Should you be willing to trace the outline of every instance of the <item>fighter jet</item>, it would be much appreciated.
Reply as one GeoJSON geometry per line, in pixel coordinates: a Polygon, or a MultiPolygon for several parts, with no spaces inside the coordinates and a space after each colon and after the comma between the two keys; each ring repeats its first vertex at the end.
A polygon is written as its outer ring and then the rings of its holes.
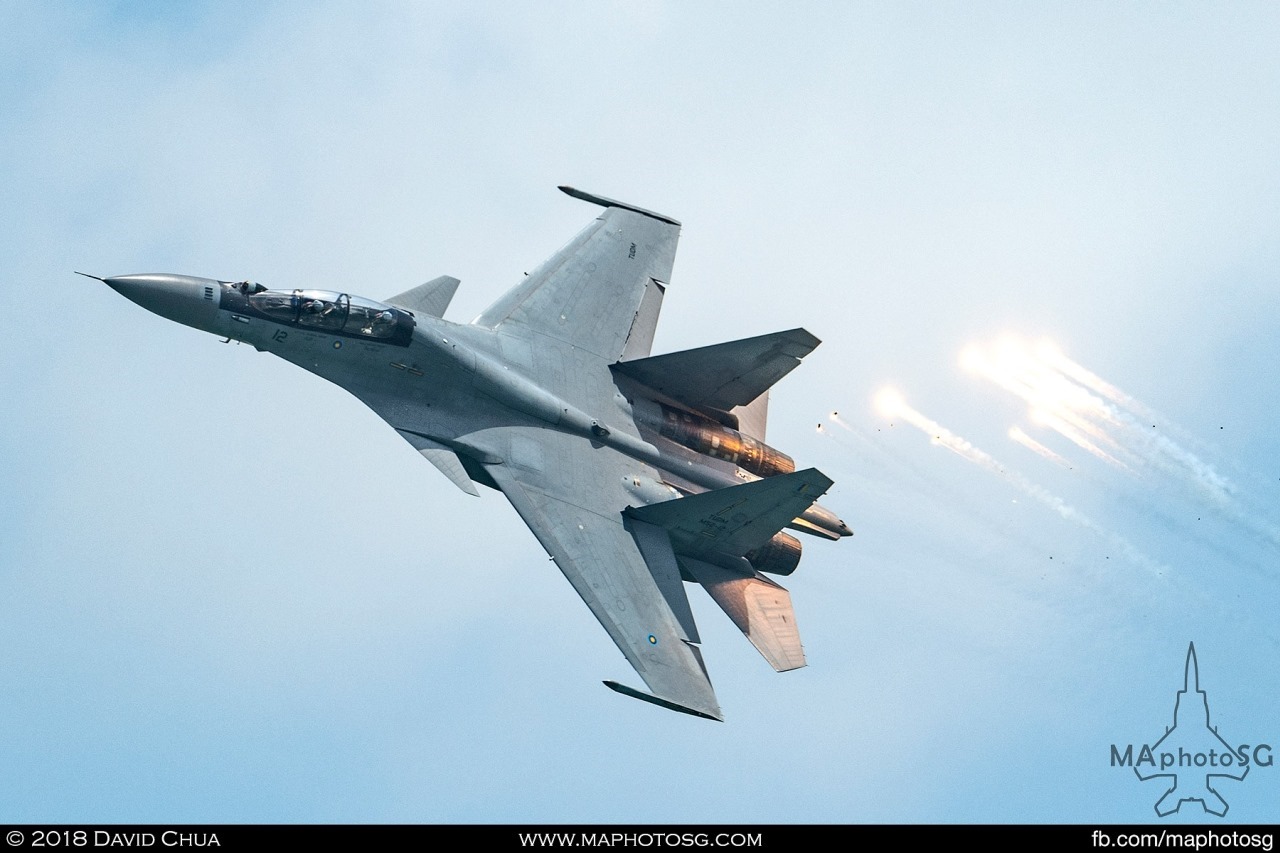
{"type": "Polygon", "coordinates": [[[620,693],[700,717],[723,720],[702,656],[685,584],[701,585],[778,672],[806,664],[788,592],[765,574],[791,575],[800,560],[801,543],[782,528],[835,540],[852,533],[836,515],[814,502],[833,482],[815,469],[796,470],[793,459],[764,443],[769,389],[820,343],[809,331],[797,329],[651,357],[653,334],[672,271],[681,224],[670,217],[564,186],[564,193],[604,209],[585,229],[468,325],[442,319],[460,281],[446,275],[381,301],[326,289],[271,289],[259,283],[163,274],[122,275],[100,279],[121,295],[162,317],[270,352],[344,388],[372,409],[464,493],[475,496],[479,484],[503,492],[647,686],[648,692],[610,680],[603,683],[620,693]]]}

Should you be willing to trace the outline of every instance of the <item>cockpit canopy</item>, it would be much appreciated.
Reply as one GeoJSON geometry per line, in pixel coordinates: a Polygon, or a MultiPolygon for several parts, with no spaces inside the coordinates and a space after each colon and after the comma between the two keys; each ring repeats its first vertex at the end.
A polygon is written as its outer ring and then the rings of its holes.
{"type": "Polygon", "coordinates": [[[411,313],[387,304],[334,291],[314,290],[274,291],[255,283],[241,282],[225,285],[222,307],[237,313],[260,317],[277,323],[311,329],[324,333],[374,340],[385,343],[408,345],[415,322],[411,313]]]}

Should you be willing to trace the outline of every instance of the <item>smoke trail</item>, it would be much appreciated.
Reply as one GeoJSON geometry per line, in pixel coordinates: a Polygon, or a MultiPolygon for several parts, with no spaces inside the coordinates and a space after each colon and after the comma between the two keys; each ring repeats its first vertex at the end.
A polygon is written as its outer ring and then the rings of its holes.
{"type": "Polygon", "coordinates": [[[1057,496],[1000,462],[989,454],[907,404],[904,397],[894,389],[883,389],[874,399],[877,410],[885,416],[898,419],[915,427],[929,437],[933,443],[943,447],[986,470],[1003,478],[1025,494],[1051,509],[1061,517],[1089,530],[1114,545],[1132,562],[1158,575],[1163,575],[1169,571],[1167,567],[1147,556],[1125,539],[1107,530],[1057,496]]]}
{"type": "Polygon", "coordinates": [[[1051,428],[1070,441],[1100,459],[1118,467],[1127,467],[1114,454],[1124,455],[1119,443],[1106,432],[1106,425],[1118,423],[1118,413],[1103,400],[1036,360],[1017,338],[1007,337],[985,349],[976,345],[967,346],[960,357],[962,367],[985,378],[1024,400],[1029,405],[1029,416],[1034,423],[1051,428]],[[1102,448],[1099,443],[1108,445],[1111,452],[1102,448]]]}
{"type": "Polygon", "coordinates": [[[1189,435],[1153,409],[1067,357],[1052,343],[1044,341],[1037,346],[1036,353],[1043,362],[1081,385],[1094,391],[1121,408],[1120,420],[1132,435],[1149,446],[1151,452],[1146,455],[1167,472],[1187,474],[1208,499],[1224,506],[1238,490],[1225,475],[1220,474],[1212,464],[1204,461],[1197,453],[1184,447],[1166,434],[1151,435],[1141,424],[1150,423],[1163,423],[1166,432],[1177,434],[1184,440],[1191,440],[1189,435]]]}
{"type": "MultiPolygon", "coordinates": [[[[1083,435],[1064,417],[1056,413],[1041,409],[1033,409],[1030,413],[1030,419],[1035,423],[1049,427],[1081,448],[1087,451],[1096,457],[1116,467],[1127,468],[1125,464],[1083,435]]],[[[1120,449],[1118,443],[1108,437],[1106,441],[1116,449],[1120,449]]]]}
{"type": "Polygon", "coordinates": [[[1115,404],[1144,415],[1144,420],[1154,413],[1135,399],[1082,366],[1066,357],[1055,345],[1048,341],[1041,341],[1036,348],[1036,355],[1042,363],[1058,371],[1064,376],[1101,395],[1115,404]]]}
{"type": "Polygon", "coordinates": [[[1047,459],[1062,467],[1070,469],[1071,465],[1067,460],[1030,436],[1019,427],[1015,426],[1008,431],[1009,438],[1047,459]]]}
{"type": "Polygon", "coordinates": [[[1249,506],[1249,496],[1215,465],[1184,445],[1194,443],[1187,433],[1143,403],[1067,357],[1054,344],[1043,340],[1033,350],[1011,336],[984,347],[972,344],[961,353],[961,365],[1026,401],[1032,408],[1032,421],[1053,430],[1091,454],[1136,476],[1151,474],[1167,476],[1192,498],[1204,503],[1222,516],[1270,545],[1280,545],[1280,531],[1257,509],[1249,506]],[[1152,432],[1157,422],[1165,424],[1160,432],[1152,432]]]}
{"type": "MultiPolygon", "coordinates": [[[[1004,515],[985,512],[983,506],[976,502],[968,484],[958,490],[954,480],[940,473],[936,467],[918,464],[918,454],[902,452],[890,438],[891,433],[900,432],[896,424],[886,424],[882,427],[843,418],[831,411],[819,426],[818,434],[837,443],[840,449],[860,462],[856,475],[862,484],[880,492],[880,498],[862,495],[880,511],[889,505],[903,501],[909,490],[911,503],[905,509],[914,520],[925,516],[936,521],[952,514],[970,529],[975,525],[990,529],[994,535],[1005,541],[1015,542],[1031,554],[1043,553],[1044,541],[1042,537],[1004,515]]],[[[949,536],[938,541],[947,543],[943,549],[949,551],[953,541],[949,536]]]]}

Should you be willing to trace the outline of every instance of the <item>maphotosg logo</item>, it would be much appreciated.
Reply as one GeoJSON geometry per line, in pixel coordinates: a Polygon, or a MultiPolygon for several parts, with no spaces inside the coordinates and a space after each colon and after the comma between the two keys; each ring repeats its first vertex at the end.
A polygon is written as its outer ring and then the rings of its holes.
{"type": "Polygon", "coordinates": [[[1228,743],[1211,723],[1207,695],[1200,687],[1198,665],[1193,642],[1187,652],[1182,689],[1176,693],[1172,726],[1166,727],[1163,737],[1151,744],[1110,745],[1110,762],[1112,767],[1131,767],[1139,780],[1165,779],[1168,787],[1155,804],[1156,812],[1161,818],[1178,812],[1184,803],[1199,802],[1205,812],[1221,817],[1226,815],[1229,807],[1217,787],[1220,779],[1244,780],[1252,767],[1268,768],[1273,765],[1272,747],[1268,744],[1228,743]]]}

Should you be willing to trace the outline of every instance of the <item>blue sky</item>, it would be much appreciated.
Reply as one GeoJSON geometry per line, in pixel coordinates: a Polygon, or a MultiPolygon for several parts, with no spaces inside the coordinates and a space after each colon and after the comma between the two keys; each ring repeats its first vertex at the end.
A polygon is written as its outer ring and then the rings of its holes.
{"type": "MultiPolygon", "coordinates": [[[[1110,744],[1152,741],[1170,724],[1188,642],[1195,641],[1214,722],[1229,741],[1280,744],[1276,511],[1280,463],[1274,419],[1280,359],[1280,65],[1273,50],[1278,11],[1267,4],[858,4],[777,9],[766,4],[190,4],[174,16],[141,14],[133,7],[8,3],[0,13],[0,184],[9,215],[0,236],[12,313],[0,346],[0,463],[0,818],[18,821],[1031,821],[1152,821],[1161,786],[1108,764],[1110,744]],[[161,320],[70,271],[104,275],[160,271],[388,296],[441,273],[463,279],[449,318],[467,321],[591,219],[593,209],[554,191],[563,182],[661,211],[686,223],[654,351],[669,351],[804,325],[825,343],[775,390],[769,441],[837,480],[827,500],[858,532],[839,544],[810,541],[791,588],[810,667],[775,675],[706,597],[690,590],[725,724],[664,713],[599,686],[631,670],[500,495],[462,496],[356,400],[283,362],[161,320]],[[1133,464],[1115,467],[1029,419],[1025,402],[959,366],[962,348],[1009,334],[1045,339],[1157,417],[1150,433],[1111,431],[1133,464]],[[1003,476],[954,453],[870,402],[889,383],[918,410],[1000,462],[1003,476]],[[1197,490],[1189,457],[1231,483],[1228,503],[1197,490]],[[1007,438],[1018,424],[1069,463],[1059,466],[1007,438]]],[[[1280,768],[1255,767],[1244,781],[1222,783],[1230,821],[1280,820],[1280,768]]],[[[1206,817],[1191,803],[1168,823],[1206,817]]]]}

